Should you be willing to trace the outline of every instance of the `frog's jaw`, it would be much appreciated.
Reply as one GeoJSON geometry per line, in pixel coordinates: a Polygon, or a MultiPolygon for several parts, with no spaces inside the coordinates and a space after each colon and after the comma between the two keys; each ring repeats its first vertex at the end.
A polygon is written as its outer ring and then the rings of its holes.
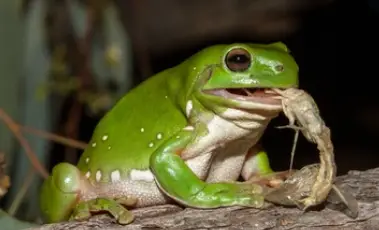
{"type": "Polygon", "coordinates": [[[207,107],[218,107],[231,108],[238,109],[246,111],[259,112],[257,111],[273,112],[272,117],[281,111],[282,111],[282,103],[280,95],[268,88],[236,88],[230,89],[224,88],[226,89],[219,89],[203,90],[197,95],[202,103],[207,105],[207,107]]]}
{"type": "Polygon", "coordinates": [[[262,104],[275,105],[281,105],[281,100],[278,94],[270,89],[262,88],[234,88],[230,89],[221,89],[207,90],[203,91],[203,93],[221,97],[227,100],[231,100],[237,102],[238,104],[238,101],[245,102],[250,102],[262,104]]]}

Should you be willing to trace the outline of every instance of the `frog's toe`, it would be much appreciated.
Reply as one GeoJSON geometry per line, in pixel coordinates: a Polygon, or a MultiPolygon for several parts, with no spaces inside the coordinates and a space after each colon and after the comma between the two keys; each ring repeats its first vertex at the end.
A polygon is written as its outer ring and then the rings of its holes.
{"type": "Polygon", "coordinates": [[[121,198],[116,198],[115,201],[120,204],[130,207],[130,206],[134,206],[137,202],[139,200],[135,197],[119,197],[121,198]]]}
{"type": "Polygon", "coordinates": [[[87,202],[82,202],[78,204],[77,205],[73,211],[69,219],[71,221],[75,220],[78,221],[82,221],[87,220],[91,217],[91,213],[89,207],[89,203],[87,202]]]}
{"type": "Polygon", "coordinates": [[[260,208],[264,205],[264,191],[261,185],[252,183],[243,183],[239,184],[239,191],[234,195],[240,199],[236,203],[240,203],[247,207],[260,208]]]}
{"type": "Polygon", "coordinates": [[[252,195],[252,197],[249,201],[248,205],[247,205],[248,207],[257,208],[262,208],[264,206],[265,202],[264,196],[263,195],[259,195],[255,194],[256,195],[252,195]]]}
{"type": "Polygon", "coordinates": [[[263,194],[263,189],[261,185],[256,183],[251,183],[241,182],[243,183],[238,182],[239,186],[239,193],[245,193],[243,194],[250,193],[252,195],[259,195],[263,194]]]}
{"type": "Polygon", "coordinates": [[[108,212],[116,219],[119,224],[128,224],[134,220],[134,217],[132,213],[123,206],[118,202],[124,202],[124,204],[129,204],[133,201],[132,200],[124,198],[119,198],[115,200],[106,199],[102,198],[98,198],[97,200],[96,198],[94,204],[89,209],[93,212],[106,211],[108,212]]]}
{"type": "Polygon", "coordinates": [[[117,219],[119,224],[125,225],[131,223],[134,219],[134,215],[129,210],[123,209],[125,210],[120,210],[120,212],[118,212],[118,217],[117,219]]]}
{"type": "Polygon", "coordinates": [[[117,200],[122,201],[126,204],[133,204],[131,199],[119,199],[115,200],[111,199],[103,198],[97,198],[92,200],[82,202],[77,205],[70,219],[72,220],[76,220],[80,221],[89,219],[93,215],[90,213],[107,212],[115,218],[119,224],[124,224],[122,225],[128,224],[134,220],[133,214],[128,210],[120,203],[117,200]]]}

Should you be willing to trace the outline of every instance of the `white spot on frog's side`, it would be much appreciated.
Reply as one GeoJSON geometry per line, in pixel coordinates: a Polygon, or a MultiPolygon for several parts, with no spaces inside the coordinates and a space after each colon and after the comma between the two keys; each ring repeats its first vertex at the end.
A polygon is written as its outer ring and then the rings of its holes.
{"type": "Polygon", "coordinates": [[[111,181],[114,182],[119,181],[121,176],[120,175],[120,171],[118,170],[116,170],[112,172],[111,175],[111,181]]]}
{"type": "Polygon", "coordinates": [[[189,117],[193,107],[193,104],[191,100],[189,100],[186,105],[186,116],[189,117]]]}
{"type": "Polygon", "coordinates": [[[144,128],[141,128],[140,131],[143,132],[145,131],[144,128]]]}
{"type": "Polygon", "coordinates": [[[111,146],[108,146],[108,150],[112,149],[111,148],[111,146]]]}
{"type": "Polygon", "coordinates": [[[90,171],[87,171],[85,175],[86,178],[89,178],[91,174],[90,171]]]}
{"type": "Polygon", "coordinates": [[[181,136],[176,136],[177,139],[181,138],[179,137],[181,136]]]}
{"type": "Polygon", "coordinates": [[[194,129],[194,127],[192,126],[187,126],[182,129],[188,131],[193,131],[194,129]]]}
{"type": "Polygon", "coordinates": [[[102,135],[102,140],[105,141],[108,139],[108,135],[104,135],[103,137],[102,135]]]}
{"type": "Polygon", "coordinates": [[[150,170],[138,170],[132,169],[130,173],[130,176],[131,180],[136,181],[143,181],[152,182],[154,181],[154,177],[150,170]]]}
{"type": "Polygon", "coordinates": [[[87,162],[87,165],[90,159],[88,156],[85,160],[86,164],[87,162]]]}
{"type": "Polygon", "coordinates": [[[165,99],[168,99],[168,96],[165,96],[165,99]]]}
{"type": "Polygon", "coordinates": [[[162,134],[160,133],[157,134],[157,138],[158,140],[162,139],[162,134]]]}
{"type": "Polygon", "coordinates": [[[99,182],[102,176],[102,174],[100,170],[99,169],[96,173],[96,181],[99,182]]]}
{"type": "Polygon", "coordinates": [[[93,142],[92,145],[92,147],[96,147],[96,142],[93,142]]]}
{"type": "Polygon", "coordinates": [[[198,68],[194,67],[193,66],[193,70],[196,70],[198,68]]]}
{"type": "Polygon", "coordinates": [[[147,146],[152,147],[154,146],[154,143],[150,142],[152,143],[148,143],[150,144],[147,146]]]}

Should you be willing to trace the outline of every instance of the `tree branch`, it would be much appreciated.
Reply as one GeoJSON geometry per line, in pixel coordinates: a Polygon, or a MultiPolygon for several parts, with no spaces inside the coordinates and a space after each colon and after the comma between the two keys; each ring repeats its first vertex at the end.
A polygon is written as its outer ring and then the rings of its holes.
{"type": "Polygon", "coordinates": [[[69,222],[45,225],[32,229],[36,230],[69,229],[95,229],[100,228],[104,230],[113,229],[122,229],[126,230],[133,229],[241,229],[269,229],[282,230],[287,229],[306,230],[316,230],[324,229],[328,230],[353,229],[377,229],[379,225],[379,168],[365,171],[351,171],[346,175],[337,178],[336,183],[340,188],[347,189],[358,201],[359,211],[359,215],[356,219],[352,219],[341,212],[327,208],[303,212],[295,208],[287,208],[276,206],[272,206],[264,210],[234,207],[210,210],[183,209],[174,205],[167,205],[133,210],[137,219],[132,224],[125,226],[117,225],[111,218],[106,215],[98,215],[85,222],[69,222]]]}

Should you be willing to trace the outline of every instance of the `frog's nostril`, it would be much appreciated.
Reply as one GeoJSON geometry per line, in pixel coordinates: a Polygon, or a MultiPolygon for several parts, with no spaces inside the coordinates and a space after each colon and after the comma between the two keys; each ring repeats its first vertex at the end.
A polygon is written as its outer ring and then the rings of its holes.
{"type": "Polygon", "coordinates": [[[284,66],[282,65],[276,65],[275,68],[276,71],[281,72],[284,70],[284,66]]]}

